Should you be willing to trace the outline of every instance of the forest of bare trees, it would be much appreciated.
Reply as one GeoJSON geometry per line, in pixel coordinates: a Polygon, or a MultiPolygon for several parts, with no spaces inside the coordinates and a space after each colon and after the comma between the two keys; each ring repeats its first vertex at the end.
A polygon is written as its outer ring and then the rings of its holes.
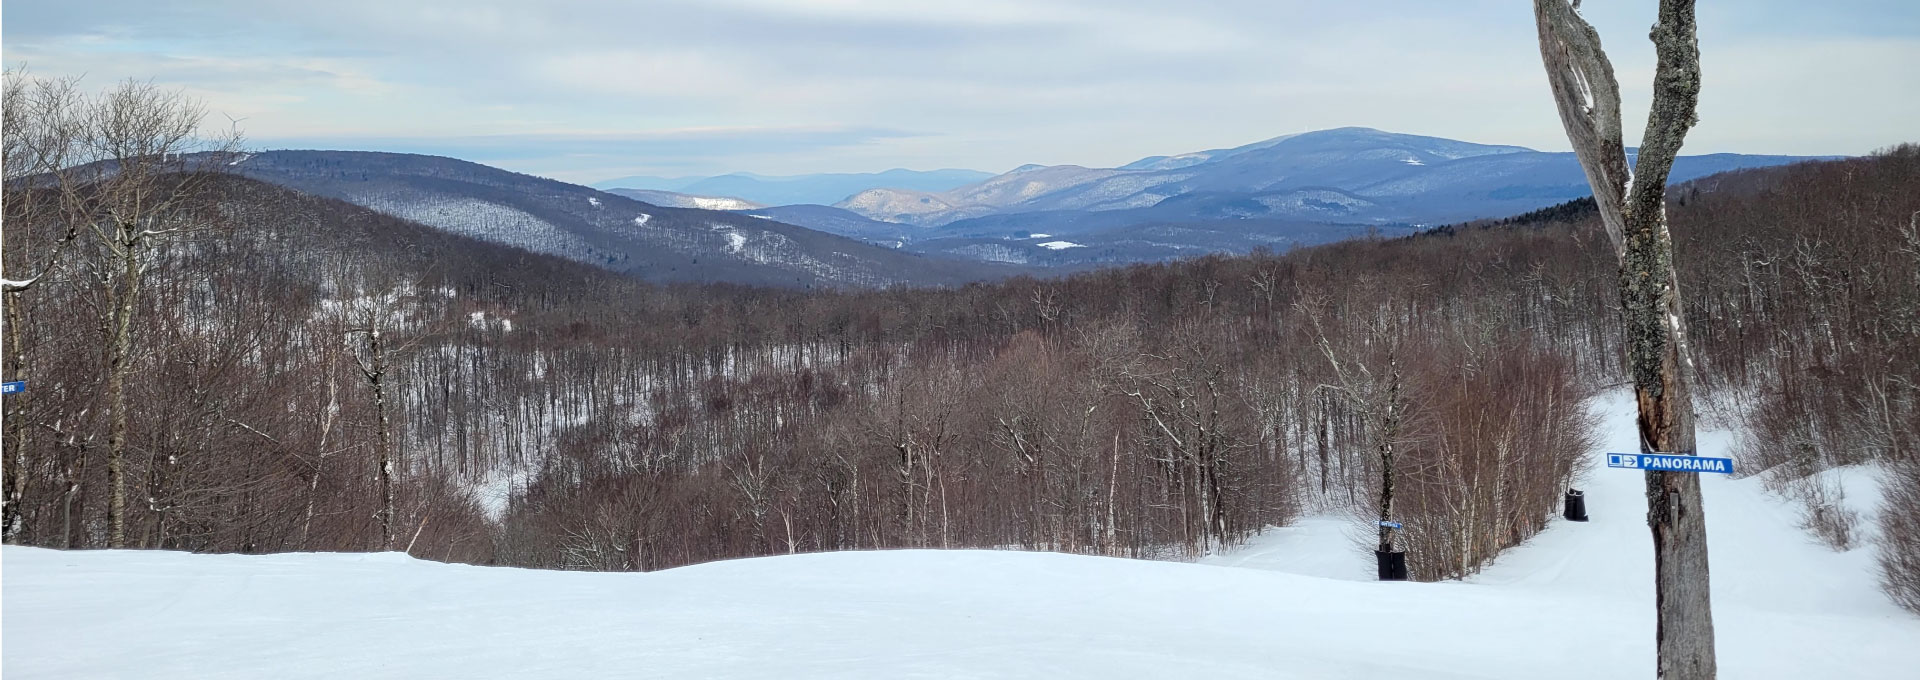
{"type": "MultiPolygon", "coordinates": [[[[1351,512],[1369,534],[1383,517],[1403,526],[1378,537],[1422,580],[1462,577],[1545,526],[1592,447],[1584,397],[1622,379],[1614,256],[1589,202],[1510,219],[1252,257],[1215,257],[937,290],[797,291],[729,286],[650,286],[572,262],[495,246],[238,177],[189,172],[161,185],[186,226],[139,254],[140,294],[116,298],[90,230],[107,216],[38,209],[98,190],[8,174],[5,271],[33,284],[6,292],[6,375],[31,387],[5,399],[6,541],[51,547],[125,546],[215,552],[394,549],[435,560],[597,570],[649,570],[725,558],[807,551],[907,547],[998,547],[1160,558],[1201,555],[1308,512],[1351,512]],[[114,301],[130,299],[128,352],[115,352],[114,301]]],[[[1675,189],[1670,204],[1702,400],[1752,428],[1750,456],[1803,477],[1831,465],[1875,459],[1915,475],[1920,299],[1914,228],[1920,149],[1905,146],[1868,158],[1724,175],[1675,189]]],[[[1920,585],[1920,499],[1889,495],[1885,546],[1890,588],[1920,585]]]]}

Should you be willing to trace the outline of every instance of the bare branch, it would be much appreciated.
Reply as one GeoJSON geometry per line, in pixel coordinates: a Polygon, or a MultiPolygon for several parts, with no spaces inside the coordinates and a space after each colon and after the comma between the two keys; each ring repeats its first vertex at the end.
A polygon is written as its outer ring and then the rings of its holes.
{"type": "Polygon", "coordinates": [[[1661,210],[1669,172],[1689,130],[1697,121],[1697,108],[1701,79],[1693,0],[1661,0],[1659,18],[1649,37],[1655,43],[1657,58],[1652,107],[1635,166],[1636,185],[1631,188],[1628,205],[1630,210],[1661,210]]]}

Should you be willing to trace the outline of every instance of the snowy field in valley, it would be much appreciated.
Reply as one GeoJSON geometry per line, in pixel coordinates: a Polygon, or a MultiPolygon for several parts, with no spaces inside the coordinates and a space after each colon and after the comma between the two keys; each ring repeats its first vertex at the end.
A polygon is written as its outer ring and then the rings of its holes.
{"type": "MultiPolygon", "coordinates": [[[[5,547],[2,669],[6,678],[658,677],[663,678],[1648,678],[1653,670],[1651,554],[1639,473],[1606,469],[1597,461],[1586,482],[1591,523],[1556,522],[1466,583],[1373,583],[1370,556],[1356,548],[1340,518],[1312,517],[1195,564],[991,551],[897,551],[818,554],[720,562],[647,574],[572,573],[443,565],[392,554],[235,556],[123,551],[71,552],[5,547]]],[[[1893,606],[1876,588],[1871,545],[1835,554],[1799,530],[1795,508],[1761,490],[1758,480],[1705,479],[1722,678],[1907,678],[1920,664],[1920,619],[1893,606]]],[[[1631,404],[1617,395],[1607,403],[1606,449],[1632,449],[1631,404]]],[[[1876,500],[1870,471],[1838,472],[1849,485],[1849,504],[1869,514],[1876,500]]],[[[1702,436],[1704,455],[1725,454],[1726,436],[1702,436]]]]}

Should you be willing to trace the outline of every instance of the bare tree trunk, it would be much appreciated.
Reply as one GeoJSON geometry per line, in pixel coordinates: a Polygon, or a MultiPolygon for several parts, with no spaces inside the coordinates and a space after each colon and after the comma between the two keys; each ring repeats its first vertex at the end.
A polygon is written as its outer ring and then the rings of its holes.
{"type": "Polygon", "coordinates": [[[1395,477],[1395,441],[1398,436],[1400,421],[1399,407],[1400,375],[1396,357],[1390,352],[1389,357],[1387,399],[1381,414],[1380,440],[1377,447],[1381,468],[1381,491],[1379,503],[1378,552],[1394,552],[1393,529],[1387,524],[1392,520],[1395,477]]]}
{"type": "Polygon", "coordinates": [[[1319,463],[1319,485],[1321,502],[1325,503],[1329,496],[1329,434],[1333,425],[1327,396],[1322,392],[1316,392],[1315,397],[1318,410],[1314,419],[1316,432],[1315,437],[1316,451],[1319,463]]]}
{"type": "MultiPolygon", "coordinates": [[[[26,429],[21,419],[17,416],[0,423],[0,429],[8,441],[4,446],[12,453],[4,467],[5,494],[4,505],[4,542],[15,543],[21,540],[25,524],[24,501],[27,478],[28,460],[26,450],[26,429]]],[[[7,363],[7,376],[14,380],[26,380],[25,350],[23,344],[22,321],[18,303],[4,308],[5,327],[13,331],[7,338],[11,345],[7,363]]],[[[10,296],[0,292],[0,305],[10,296]]],[[[4,411],[0,409],[0,417],[4,417],[4,411]]]]}
{"type": "Polygon", "coordinates": [[[318,489],[328,454],[327,447],[334,420],[338,410],[337,392],[333,369],[333,359],[336,355],[329,353],[326,366],[327,400],[322,410],[320,427],[313,468],[309,481],[298,546],[304,550],[313,550],[310,542],[318,489]]]}
{"type": "Polygon", "coordinates": [[[1104,531],[1105,554],[1109,556],[1119,556],[1117,540],[1117,497],[1120,435],[1116,432],[1113,441],[1110,460],[1111,469],[1108,484],[1106,515],[1106,525],[1104,531]]]}
{"type": "MultiPolygon", "coordinates": [[[[1695,454],[1695,434],[1681,303],[1664,206],[1664,189],[1672,163],[1695,117],[1701,79],[1692,0],[1661,0],[1659,18],[1650,35],[1658,55],[1653,104],[1634,172],[1629,174],[1621,134],[1618,85],[1595,30],[1578,15],[1578,0],[1535,0],[1542,54],[1562,121],[1595,194],[1596,202],[1620,262],[1621,302],[1629,369],[1635,390],[1642,452],[1695,454]]],[[[1645,472],[1650,525],[1655,549],[1658,659],[1658,677],[1696,679],[1716,676],[1706,534],[1698,474],[1645,472]]]]}
{"type": "MultiPolygon", "coordinates": [[[[1310,312],[1308,318],[1313,323],[1321,352],[1326,356],[1338,384],[1326,386],[1335,389],[1357,408],[1368,432],[1372,436],[1379,466],[1380,482],[1375,526],[1378,538],[1376,550],[1383,553],[1394,552],[1394,532],[1388,524],[1393,518],[1396,469],[1395,450],[1403,416],[1401,375],[1398,361],[1400,332],[1396,325],[1375,323],[1371,326],[1369,343],[1379,341],[1385,345],[1386,376],[1380,377],[1362,360],[1351,361],[1352,370],[1341,362],[1319,321],[1318,312],[1310,312]]],[[[1348,484],[1351,498],[1353,482],[1350,477],[1348,484]]]]}
{"type": "Polygon", "coordinates": [[[393,486],[396,465],[392,447],[384,377],[387,370],[385,354],[379,324],[370,314],[368,327],[355,330],[368,336],[368,358],[355,357],[361,372],[371,388],[375,413],[376,437],[376,474],[380,498],[380,508],[376,513],[379,529],[377,550],[393,550],[395,543],[394,521],[395,517],[395,497],[393,486]]]}
{"type": "Polygon", "coordinates": [[[84,462],[70,464],[68,468],[67,481],[62,501],[62,548],[70,550],[83,545],[77,538],[76,506],[82,505],[81,494],[83,490],[79,481],[81,475],[75,470],[84,470],[84,462]]]}
{"type": "MultiPolygon", "coordinates": [[[[941,533],[940,540],[942,549],[951,549],[950,538],[951,534],[947,491],[946,482],[944,475],[936,475],[930,472],[938,486],[940,510],[941,533]]],[[[929,494],[933,490],[929,489],[929,494]]]]}
{"type": "Polygon", "coordinates": [[[395,468],[384,382],[385,362],[380,342],[380,332],[376,329],[369,333],[373,365],[373,376],[370,380],[372,386],[376,411],[378,474],[382,506],[379,512],[382,542],[381,550],[391,550],[394,546],[395,495],[393,487],[395,468]]]}
{"type": "Polygon", "coordinates": [[[126,548],[125,530],[126,518],[126,482],[125,459],[129,425],[129,417],[126,396],[126,384],[131,368],[132,326],[140,279],[139,249],[141,242],[137,224],[121,224],[119,228],[123,238],[116,244],[122,267],[122,287],[116,297],[109,349],[108,402],[111,415],[108,452],[109,499],[108,512],[108,548],[126,548]]]}

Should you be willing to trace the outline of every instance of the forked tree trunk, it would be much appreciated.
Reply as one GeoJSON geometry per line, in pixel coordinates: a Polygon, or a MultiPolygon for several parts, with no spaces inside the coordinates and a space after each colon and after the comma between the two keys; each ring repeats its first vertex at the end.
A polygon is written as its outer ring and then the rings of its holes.
{"type": "MultiPolygon", "coordinates": [[[[1602,219],[1620,261],[1621,305],[1629,372],[1635,389],[1642,452],[1695,453],[1695,427],[1690,395],[1683,317],[1664,205],[1664,190],[1673,161],[1695,119],[1700,79],[1693,0],[1662,0],[1651,38],[1658,52],[1652,109],[1634,172],[1630,174],[1622,142],[1618,85],[1595,30],[1577,14],[1579,0],[1534,0],[1541,51],[1564,127],[1591,185],[1602,219]]],[[[1706,533],[1697,473],[1646,472],[1646,491],[1656,564],[1657,670],[1659,678],[1703,679],[1716,676],[1706,533]]]]}

